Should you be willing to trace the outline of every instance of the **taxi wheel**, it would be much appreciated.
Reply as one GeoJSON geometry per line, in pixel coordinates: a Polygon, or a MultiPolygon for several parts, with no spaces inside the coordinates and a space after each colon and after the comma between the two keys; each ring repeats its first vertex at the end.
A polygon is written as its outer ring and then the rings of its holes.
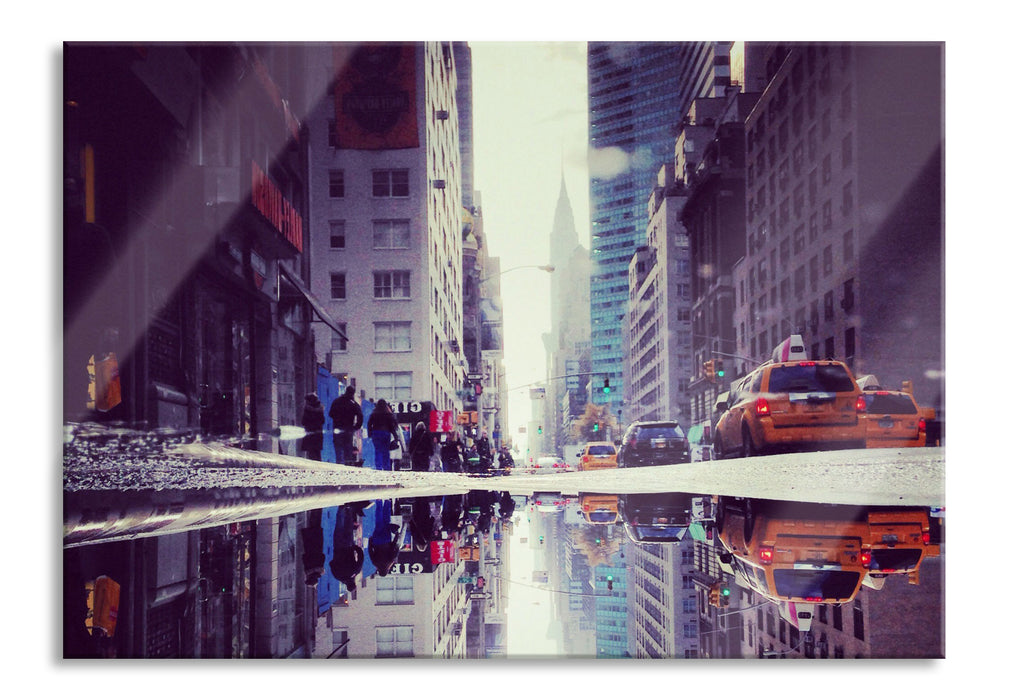
{"type": "Polygon", "coordinates": [[[758,456],[759,454],[750,435],[749,429],[744,426],[742,433],[742,453],[744,457],[758,456]]]}
{"type": "Polygon", "coordinates": [[[755,517],[752,499],[745,499],[744,508],[744,541],[749,542],[753,534],[754,529],[755,517]]]}

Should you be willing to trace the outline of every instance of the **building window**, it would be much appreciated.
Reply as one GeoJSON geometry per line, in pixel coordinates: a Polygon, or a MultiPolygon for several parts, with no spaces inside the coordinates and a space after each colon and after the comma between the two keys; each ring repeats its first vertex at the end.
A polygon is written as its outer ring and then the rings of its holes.
{"type": "Polygon", "coordinates": [[[411,337],[411,322],[376,322],[374,326],[375,352],[408,351],[412,350],[411,337]]]}
{"type": "Polygon", "coordinates": [[[335,119],[328,119],[328,146],[332,148],[338,147],[337,126],[335,119]]]}
{"type": "Polygon", "coordinates": [[[853,160],[853,137],[851,133],[849,133],[843,138],[842,145],[842,151],[841,155],[842,159],[842,169],[850,166],[853,160]]]}
{"type": "Polygon", "coordinates": [[[833,627],[839,631],[843,631],[842,606],[838,604],[834,604],[832,608],[833,614],[833,627]]]}
{"type": "Polygon", "coordinates": [[[330,283],[331,299],[336,300],[342,300],[346,299],[346,273],[342,272],[335,272],[330,274],[330,283]]]}
{"type": "Polygon", "coordinates": [[[335,353],[345,353],[347,350],[347,323],[337,323],[337,327],[339,331],[334,330],[332,333],[331,351],[335,353]]]}
{"type": "Polygon", "coordinates": [[[344,170],[331,170],[329,173],[329,196],[332,198],[341,198],[345,197],[345,189],[344,170]]]}
{"type": "Polygon", "coordinates": [[[853,199],[853,182],[849,181],[843,186],[842,197],[842,214],[847,215],[851,213],[854,204],[853,199]]]}
{"type": "Polygon", "coordinates": [[[856,598],[853,602],[852,610],[853,612],[853,634],[856,639],[864,640],[864,616],[861,601],[856,598]]]}
{"type": "Polygon", "coordinates": [[[377,658],[407,657],[413,657],[413,628],[409,626],[399,626],[397,627],[380,627],[376,629],[376,636],[377,658]]]}
{"type": "Polygon", "coordinates": [[[346,247],[345,226],[345,221],[329,221],[329,233],[330,249],[343,249],[346,247]]]}
{"type": "Polygon", "coordinates": [[[823,250],[822,258],[823,274],[825,277],[831,275],[833,270],[833,257],[831,244],[827,244],[823,250]]]}
{"type": "Polygon", "coordinates": [[[832,227],[832,206],[831,200],[827,199],[823,204],[822,209],[822,220],[823,230],[826,231],[832,227]]]}
{"type": "Polygon", "coordinates": [[[375,386],[375,392],[378,397],[389,400],[398,401],[407,400],[411,398],[412,390],[412,372],[374,372],[375,386]]]}
{"type": "Polygon", "coordinates": [[[809,240],[812,241],[816,240],[818,233],[818,217],[815,209],[809,219],[809,240]]]}
{"type": "Polygon", "coordinates": [[[378,249],[406,249],[410,247],[410,220],[374,220],[373,225],[373,248],[378,249]]]}
{"type": "Polygon", "coordinates": [[[414,601],[414,578],[410,576],[389,576],[377,579],[376,600],[376,605],[412,605],[414,601]]]}
{"type": "Polygon", "coordinates": [[[409,197],[409,171],[405,169],[396,169],[394,170],[374,170],[372,173],[372,196],[377,197],[387,198],[390,197],[409,197]]]}
{"type": "Polygon", "coordinates": [[[855,253],[854,240],[854,233],[852,229],[850,229],[843,234],[843,259],[844,263],[848,263],[853,262],[855,253]]]}
{"type": "Polygon", "coordinates": [[[797,255],[803,251],[805,246],[805,226],[798,226],[793,233],[793,252],[797,255]]]}
{"type": "Polygon", "coordinates": [[[831,179],[831,155],[828,153],[824,158],[822,162],[821,172],[822,184],[825,185],[829,184],[831,179]]]}
{"type": "Polygon", "coordinates": [[[410,288],[410,271],[377,271],[373,273],[374,285],[374,299],[409,299],[411,295],[410,288]]]}

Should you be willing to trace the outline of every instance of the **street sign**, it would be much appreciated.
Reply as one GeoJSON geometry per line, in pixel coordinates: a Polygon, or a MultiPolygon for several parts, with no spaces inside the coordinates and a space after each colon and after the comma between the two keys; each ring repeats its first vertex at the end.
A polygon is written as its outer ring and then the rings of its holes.
{"type": "Polygon", "coordinates": [[[431,432],[440,433],[454,431],[453,418],[453,411],[431,411],[430,416],[430,423],[429,427],[431,432]]]}
{"type": "Polygon", "coordinates": [[[476,425],[478,422],[478,416],[476,411],[471,411],[469,412],[460,412],[457,414],[456,421],[457,425],[476,425]]]}
{"type": "Polygon", "coordinates": [[[462,584],[474,584],[477,582],[477,578],[473,576],[459,576],[458,582],[462,584]]]}

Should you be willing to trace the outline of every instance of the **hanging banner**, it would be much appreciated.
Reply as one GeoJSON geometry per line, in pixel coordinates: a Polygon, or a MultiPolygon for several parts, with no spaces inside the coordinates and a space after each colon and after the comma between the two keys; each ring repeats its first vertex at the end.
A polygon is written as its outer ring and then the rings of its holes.
{"type": "Polygon", "coordinates": [[[334,47],[334,68],[337,74],[334,89],[336,116],[337,148],[368,150],[414,148],[420,147],[417,119],[417,104],[416,45],[409,43],[365,43],[355,46],[340,44],[334,47]]]}
{"type": "Polygon", "coordinates": [[[454,544],[452,540],[434,540],[430,542],[430,555],[432,565],[436,566],[442,563],[451,563],[455,561],[454,544]]]}

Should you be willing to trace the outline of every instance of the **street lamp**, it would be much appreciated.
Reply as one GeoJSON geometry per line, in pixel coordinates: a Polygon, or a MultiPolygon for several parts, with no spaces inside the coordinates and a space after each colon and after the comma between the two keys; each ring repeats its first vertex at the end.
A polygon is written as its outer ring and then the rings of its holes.
{"type": "Polygon", "coordinates": [[[556,268],[552,265],[540,265],[529,264],[525,265],[521,265],[510,268],[494,274],[479,280],[479,284],[481,284],[509,272],[520,269],[527,268],[535,268],[550,273],[554,272],[556,268]]]}

